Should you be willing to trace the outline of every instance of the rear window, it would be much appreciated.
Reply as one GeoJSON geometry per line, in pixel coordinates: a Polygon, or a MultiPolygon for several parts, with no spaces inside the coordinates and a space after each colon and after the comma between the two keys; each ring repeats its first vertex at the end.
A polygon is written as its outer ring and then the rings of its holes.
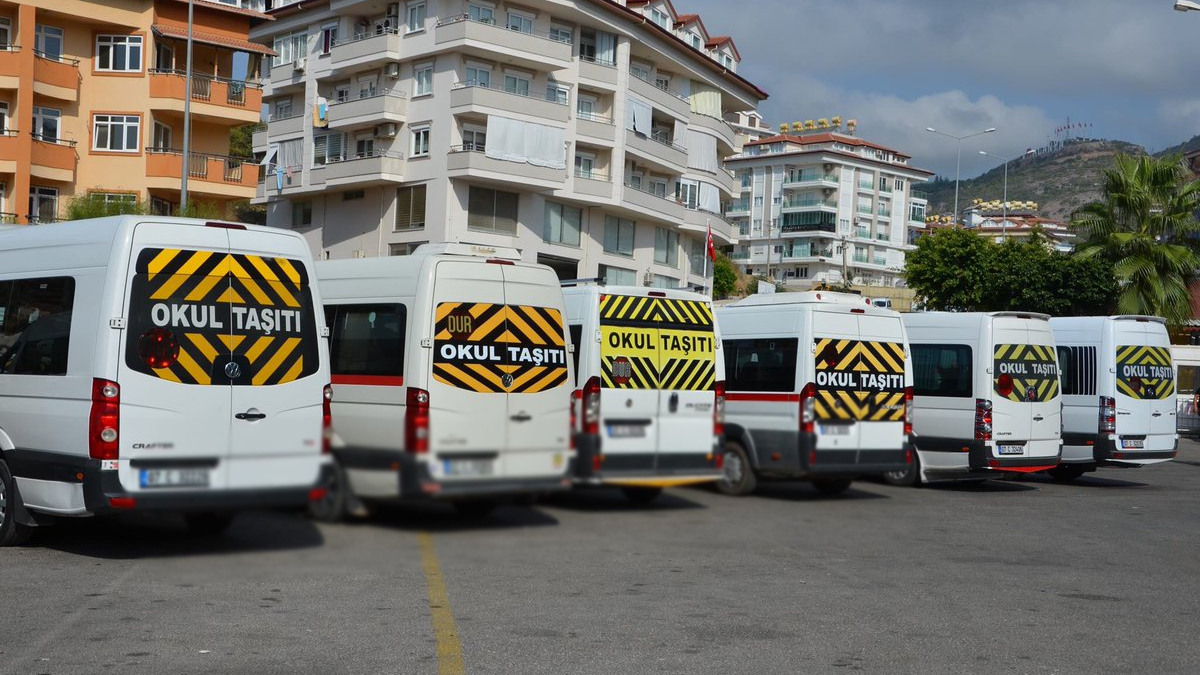
{"type": "Polygon", "coordinates": [[[795,390],[798,340],[794,338],[724,340],[723,345],[726,376],[726,387],[728,391],[767,392],[791,392],[795,390]]]}
{"type": "Polygon", "coordinates": [[[68,354],[75,281],[69,276],[8,281],[0,281],[0,374],[39,375],[65,375],[68,367],[68,354]]]}
{"type": "Polygon", "coordinates": [[[1175,394],[1174,381],[1174,373],[1169,348],[1165,347],[1138,345],[1118,346],[1116,355],[1117,371],[1117,392],[1138,400],[1159,400],[1169,398],[1175,394]]]}
{"type": "Polygon", "coordinates": [[[1095,395],[1097,391],[1097,349],[1093,346],[1057,346],[1057,352],[1064,395],[1095,395]]]}
{"type": "Polygon", "coordinates": [[[570,339],[573,347],[571,356],[572,356],[576,381],[576,386],[580,386],[578,381],[580,377],[579,365],[582,335],[582,324],[573,324],[568,326],[570,339]]]}
{"type": "Polygon", "coordinates": [[[972,385],[972,350],[970,346],[947,344],[942,345],[920,344],[913,344],[910,349],[913,356],[914,381],[913,392],[915,396],[929,396],[973,398],[972,385]]]}
{"type": "Polygon", "coordinates": [[[350,305],[329,305],[325,307],[326,323],[330,330],[331,373],[335,376],[402,377],[406,342],[406,307],[398,303],[380,304],[350,305]]]}
{"type": "Polygon", "coordinates": [[[993,372],[993,390],[998,397],[1014,402],[1049,402],[1060,394],[1057,355],[1054,348],[1046,345],[1018,344],[995,344],[994,349],[993,372]]]}
{"type": "Polygon", "coordinates": [[[1200,367],[1179,365],[1178,368],[1177,393],[1190,395],[1195,393],[1198,383],[1200,383],[1200,367]]]}

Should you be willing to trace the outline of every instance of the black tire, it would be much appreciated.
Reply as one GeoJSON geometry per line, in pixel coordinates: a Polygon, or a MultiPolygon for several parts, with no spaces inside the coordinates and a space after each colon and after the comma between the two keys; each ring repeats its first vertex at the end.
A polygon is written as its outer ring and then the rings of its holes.
{"type": "Polygon", "coordinates": [[[723,474],[716,484],[717,489],[723,494],[731,496],[743,496],[752,493],[757,485],[757,478],[747,452],[741,443],[734,441],[726,441],[723,447],[723,474]]]}
{"type": "Polygon", "coordinates": [[[655,500],[664,490],[660,487],[622,487],[621,489],[626,499],[632,503],[642,505],[647,504],[655,500]]]}
{"type": "Polygon", "coordinates": [[[310,502],[308,506],[308,512],[310,517],[320,522],[335,523],[343,521],[347,517],[349,496],[346,492],[349,488],[344,471],[336,460],[331,464],[331,469],[326,475],[322,485],[326,490],[326,494],[322,499],[310,502]]]}
{"type": "Polygon", "coordinates": [[[32,534],[33,527],[16,522],[15,513],[18,499],[15,488],[15,481],[5,461],[0,461],[0,547],[18,546],[27,542],[32,534]]]}
{"type": "Polygon", "coordinates": [[[1081,466],[1069,464],[1061,464],[1046,472],[1055,480],[1061,482],[1067,482],[1074,481],[1086,473],[1086,469],[1081,466]]]}
{"type": "Polygon", "coordinates": [[[912,461],[904,471],[890,472],[885,472],[882,476],[885,483],[890,485],[906,487],[918,487],[921,485],[920,476],[920,465],[918,453],[913,449],[912,456],[912,461]]]}
{"type": "Polygon", "coordinates": [[[190,533],[200,536],[214,536],[222,534],[228,529],[234,518],[234,514],[211,512],[204,512],[200,513],[191,513],[184,516],[185,523],[190,533]]]}
{"type": "Polygon", "coordinates": [[[462,516],[472,519],[482,519],[487,517],[500,505],[496,500],[488,499],[473,499],[471,500],[460,500],[453,502],[455,510],[462,516]]]}
{"type": "Polygon", "coordinates": [[[813,487],[821,494],[827,496],[839,495],[849,489],[852,483],[852,479],[817,479],[813,481],[813,487]]]}

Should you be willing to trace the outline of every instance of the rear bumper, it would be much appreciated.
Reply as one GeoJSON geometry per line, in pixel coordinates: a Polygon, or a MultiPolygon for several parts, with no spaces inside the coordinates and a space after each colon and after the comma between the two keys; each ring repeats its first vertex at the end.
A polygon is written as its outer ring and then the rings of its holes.
{"type": "Polygon", "coordinates": [[[903,471],[907,469],[911,461],[912,445],[906,441],[900,448],[890,449],[818,449],[816,436],[812,434],[800,434],[799,439],[799,472],[805,475],[824,477],[853,477],[864,475],[903,471]]]}
{"type": "Polygon", "coordinates": [[[426,463],[419,461],[418,456],[405,452],[397,452],[390,455],[399,466],[400,500],[415,500],[475,498],[484,498],[547,493],[570,489],[572,467],[569,460],[564,474],[544,477],[488,478],[447,481],[433,478],[426,463]]]}
{"type": "Polygon", "coordinates": [[[1106,434],[1065,434],[1064,441],[1063,463],[1080,464],[1094,464],[1100,466],[1134,466],[1171,460],[1176,457],[1178,448],[1178,438],[1173,439],[1170,450],[1153,449],[1147,450],[1131,450],[1118,447],[1118,440],[1106,434]]]}
{"type": "Polygon", "coordinates": [[[969,466],[972,471],[986,470],[997,471],[1032,472],[1041,471],[1052,468],[1058,465],[1062,456],[1062,447],[1058,445],[1058,450],[1055,454],[1035,457],[1015,456],[998,456],[993,454],[992,449],[985,441],[972,440],[968,441],[969,449],[969,466]]]}
{"type": "Polygon", "coordinates": [[[629,486],[668,487],[717,481],[723,472],[718,467],[719,456],[715,447],[709,452],[685,452],[601,454],[601,440],[597,435],[577,435],[577,455],[573,475],[576,483],[592,485],[608,484],[629,486]]]}

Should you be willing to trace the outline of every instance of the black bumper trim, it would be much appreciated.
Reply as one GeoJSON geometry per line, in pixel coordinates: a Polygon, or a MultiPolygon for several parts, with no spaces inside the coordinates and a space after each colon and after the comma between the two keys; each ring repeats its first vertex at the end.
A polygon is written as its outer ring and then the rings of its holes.
{"type": "Polygon", "coordinates": [[[449,499],[464,497],[496,497],[564,491],[570,488],[574,468],[569,461],[565,472],[560,476],[541,478],[520,478],[493,480],[438,481],[433,478],[426,465],[418,461],[418,456],[411,453],[401,452],[398,457],[399,465],[400,500],[426,500],[449,499]]]}
{"type": "Polygon", "coordinates": [[[882,449],[874,448],[846,450],[816,449],[816,435],[803,433],[799,435],[799,446],[800,474],[805,475],[828,477],[851,477],[867,474],[878,474],[905,470],[909,465],[911,444],[906,442],[898,449],[882,449]],[[852,460],[846,461],[852,456],[852,460]]]}
{"type": "Polygon", "coordinates": [[[714,476],[721,476],[721,470],[717,468],[718,455],[714,449],[706,452],[672,453],[644,453],[600,454],[601,440],[597,435],[576,435],[576,463],[573,475],[576,480],[591,482],[608,479],[663,478],[675,476],[702,476],[710,473],[714,476]],[[599,471],[595,465],[597,455],[601,458],[599,471]]]}

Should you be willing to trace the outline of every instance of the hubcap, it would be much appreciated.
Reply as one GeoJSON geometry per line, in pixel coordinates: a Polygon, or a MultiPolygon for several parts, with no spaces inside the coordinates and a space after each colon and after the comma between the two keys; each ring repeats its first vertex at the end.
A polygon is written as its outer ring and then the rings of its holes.
{"type": "Polygon", "coordinates": [[[726,482],[733,484],[740,482],[743,474],[742,462],[740,456],[735,453],[725,451],[723,461],[723,476],[726,482]]]}
{"type": "Polygon", "coordinates": [[[6,491],[2,482],[0,482],[0,524],[2,524],[5,520],[7,512],[7,498],[6,491]]]}

